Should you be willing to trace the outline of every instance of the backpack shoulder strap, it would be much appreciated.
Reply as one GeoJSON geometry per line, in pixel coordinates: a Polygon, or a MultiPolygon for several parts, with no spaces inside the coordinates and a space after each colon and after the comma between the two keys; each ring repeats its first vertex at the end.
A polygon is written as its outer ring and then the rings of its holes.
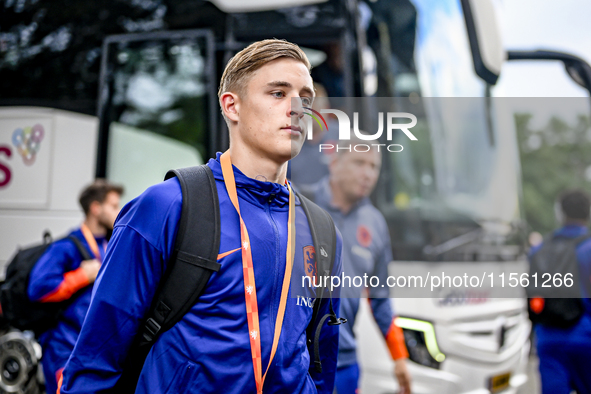
{"type": "Polygon", "coordinates": [[[576,248],[580,243],[590,238],[591,238],[591,233],[588,232],[578,237],[573,240],[573,244],[574,244],[576,248]]]}
{"type": "Polygon", "coordinates": [[[307,217],[316,253],[318,268],[318,275],[330,275],[334,262],[334,258],[336,254],[336,228],[330,214],[311,201],[309,198],[300,193],[297,193],[303,209],[307,217]]]}
{"type": "Polygon", "coordinates": [[[78,238],[72,235],[65,237],[68,239],[73,242],[79,252],[82,256],[84,261],[85,260],[90,260],[94,257],[92,257],[87,249],[78,238]]]}
{"type": "Polygon", "coordinates": [[[217,261],[220,238],[220,216],[217,190],[212,170],[206,165],[169,171],[164,180],[177,177],[182,188],[182,211],[177,234],[175,249],[155,297],[142,334],[144,342],[152,343],[160,333],[166,331],[179,321],[194,305],[205,288],[212,273],[218,271],[221,266],[217,261]]]}
{"type": "MultiPolygon", "coordinates": [[[[330,276],[334,265],[334,261],[336,254],[336,247],[337,241],[336,232],[336,228],[330,214],[311,201],[308,197],[298,193],[299,198],[303,209],[307,217],[311,234],[313,241],[317,263],[317,276],[330,276]]],[[[307,328],[307,337],[308,343],[314,345],[314,366],[318,372],[322,372],[319,350],[320,334],[325,321],[329,318],[328,325],[338,325],[346,322],[346,319],[337,317],[332,304],[332,295],[328,286],[326,288],[329,292],[329,313],[325,315],[318,322],[318,318],[321,301],[324,297],[325,287],[318,287],[317,290],[316,300],[314,304],[312,318],[307,328]]]]}
{"type": "Polygon", "coordinates": [[[177,233],[175,248],[168,263],[166,271],[162,277],[146,319],[128,355],[126,365],[121,376],[112,392],[119,394],[134,392],[147,355],[158,336],[176,324],[194,305],[205,288],[212,273],[221,267],[217,260],[220,236],[220,216],[217,190],[212,171],[208,166],[204,165],[168,171],[164,180],[177,177],[182,189],[182,208],[177,233]]]}

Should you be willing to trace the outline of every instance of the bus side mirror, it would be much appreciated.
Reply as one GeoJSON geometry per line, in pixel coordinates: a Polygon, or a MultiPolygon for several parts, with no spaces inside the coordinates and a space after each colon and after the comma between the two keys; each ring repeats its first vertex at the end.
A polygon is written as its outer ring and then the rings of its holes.
{"type": "Polygon", "coordinates": [[[557,51],[547,50],[525,51],[514,51],[512,50],[507,52],[507,60],[512,61],[534,60],[545,61],[561,61],[564,65],[566,71],[572,80],[587,90],[591,97],[591,66],[583,59],[568,53],[557,51]]]}
{"type": "Polygon", "coordinates": [[[506,57],[502,42],[502,38],[496,10],[493,0],[461,0],[473,61],[475,71],[478,76],[490,85],[496,84],[500,74],[503,63],[506,57]]]}
{"type": "Polygon", "coordinates": [[[586,62],[582,61],[575,61],[571,63],[565,63],[565,68],[568,74],[572,79],[574,81],[582,87],[586,89],[591,93],[591,67],[586,62]]]}

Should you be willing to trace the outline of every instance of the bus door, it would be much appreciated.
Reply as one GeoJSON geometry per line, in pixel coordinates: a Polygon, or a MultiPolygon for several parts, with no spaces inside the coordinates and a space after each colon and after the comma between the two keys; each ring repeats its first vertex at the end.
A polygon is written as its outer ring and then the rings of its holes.
{"type": "Polygon", "coordinates": [[[162,180],[169,169],[202,164],[216,151],[217,109],[215,66],[214,40],[211,30],[187,30],[110,36],[104,41],[99,92],[98,112],[100,121],[98,154],[96,175],[126,186],[125,202],[140,194],[149,186],[162,180]]]}

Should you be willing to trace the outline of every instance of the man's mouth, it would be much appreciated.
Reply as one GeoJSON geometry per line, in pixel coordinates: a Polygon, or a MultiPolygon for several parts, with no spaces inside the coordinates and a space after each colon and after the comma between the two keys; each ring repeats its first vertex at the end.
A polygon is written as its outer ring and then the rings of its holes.
{"type": "Polygon", "coordinates": [[[283,127],[282,129],[287,131],[291,133],[289,134],[296,136],[300,136],[302,132],[301,127],[293,125],[291,125],[289,126],[283,127]]]}

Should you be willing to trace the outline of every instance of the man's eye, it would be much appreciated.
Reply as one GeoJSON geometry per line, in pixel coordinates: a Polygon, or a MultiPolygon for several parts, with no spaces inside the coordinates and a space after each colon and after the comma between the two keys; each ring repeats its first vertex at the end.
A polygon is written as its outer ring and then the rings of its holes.
{"type": "Polygon", "coordinates": [[[279,98],[283,97],[284,95],[284,93],[279,91],[280,92],[273,92],[271,93],[274,97],[279,98]]]}
{"type": "Polygon", "coordinates": [[[311,98],[303,97],[302,100],[302,105],[307,106],[307,107],[311,106],[312,102],[312,99],[311,98]]]}

